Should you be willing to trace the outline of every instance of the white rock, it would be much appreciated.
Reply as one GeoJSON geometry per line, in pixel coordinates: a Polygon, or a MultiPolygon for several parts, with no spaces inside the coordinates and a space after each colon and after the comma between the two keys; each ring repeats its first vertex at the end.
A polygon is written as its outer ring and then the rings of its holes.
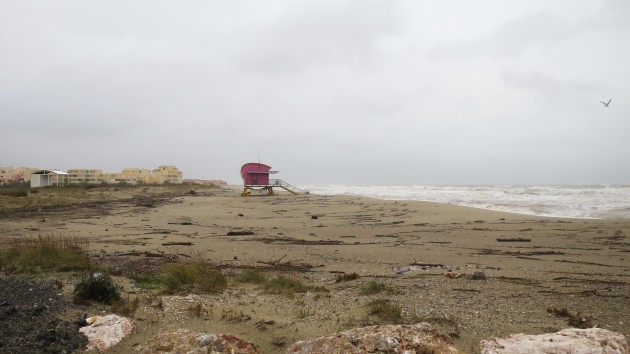
{"type": "Polygon", "coordinates": [[[414,325],[388,325],[364,327],[337,333],[331,336],[296,342],[286,350],[286,354],[309,354],[332,353],[357,354],[380,353],[433,353],[456,354],[461,352],[452,345],[452,340],[432,329],[428,323],[419,323],[414,325]]]}
{"type": "Polygon", "coordinates": [[[87,319],[89,325],[79,329],[79,331],[88,337],[88,344],[86,350],[97,350],[101,352],[105,351],[120,342],[123,338],[131,333],[135,328],[135,323],[133,320],[123,317],[111,314],[112,315],[100,316],[94,316],[87,319]]]}
{"type": "Polygon", "coordinates": [[[509,353],[518,354],[534,353],[539,354],[553,354],[557,353],[578,354],[630,354],[627,341],[624,335],[607,330],[598,328],[581,329],[573,328],[569,328],[558,332],[539,335],[514,334],[507,337],[501,338],[497,337],[480,341],[481,354],[505,354],[509,353]]]}

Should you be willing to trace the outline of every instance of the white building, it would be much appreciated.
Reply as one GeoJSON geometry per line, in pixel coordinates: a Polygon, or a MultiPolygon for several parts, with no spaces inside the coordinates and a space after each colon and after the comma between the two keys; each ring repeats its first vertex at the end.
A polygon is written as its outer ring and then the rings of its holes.
{"type": "Polygon", "coordinates": [[[39,170],[31,174],[31,188],[51,186],[68,186],[68,173],[63,171],[55,170],[39,170]]]}

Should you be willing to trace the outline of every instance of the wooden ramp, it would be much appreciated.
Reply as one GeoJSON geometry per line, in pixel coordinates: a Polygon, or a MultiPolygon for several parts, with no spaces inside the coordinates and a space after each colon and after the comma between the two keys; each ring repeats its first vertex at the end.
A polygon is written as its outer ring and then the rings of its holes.
{"type": "Polygon", "coordinates": [[[275,180],[276,184],[275,185],[295,195],[302,194],[306,194],[309,192],[301,190],[298,188],[282,180],[277,179],[275,180]]]}

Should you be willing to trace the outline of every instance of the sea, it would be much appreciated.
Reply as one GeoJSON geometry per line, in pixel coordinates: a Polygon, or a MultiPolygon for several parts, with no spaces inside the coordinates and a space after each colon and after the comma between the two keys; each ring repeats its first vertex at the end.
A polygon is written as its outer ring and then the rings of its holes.
{"type": "Polygon", "coordinates": [[[442,185],[411,185],[407,186],[361,185],[305,185],[299,187],[314,194],[329,195],[355,195],[390,200],[407,200],[436,202],[492,210],[539,216],[596,219],[630,219],[630,185],[442,185]]]}

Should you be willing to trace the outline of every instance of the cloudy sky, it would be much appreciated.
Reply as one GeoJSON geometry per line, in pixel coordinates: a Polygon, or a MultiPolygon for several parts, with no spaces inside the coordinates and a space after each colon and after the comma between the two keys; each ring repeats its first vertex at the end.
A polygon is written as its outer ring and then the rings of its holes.
{"type": "Polygon", "coordinates": [[[398,0],[240,0],[236,1],[86,0],[65,1],[0,0],[0,166],[25,166],[60,169],[95,168],[114,173],[125,167],[155,168],[159,165],[177,165],[186,178],[220,179],[240,184],[239,167],[246,162],[261,160],[281,172],[276,176],[295,184],[630,184],[630,0],[460,0],[438,1],[398,0]],[[608,108],[599,102],[612,100],[608,108]]]}

